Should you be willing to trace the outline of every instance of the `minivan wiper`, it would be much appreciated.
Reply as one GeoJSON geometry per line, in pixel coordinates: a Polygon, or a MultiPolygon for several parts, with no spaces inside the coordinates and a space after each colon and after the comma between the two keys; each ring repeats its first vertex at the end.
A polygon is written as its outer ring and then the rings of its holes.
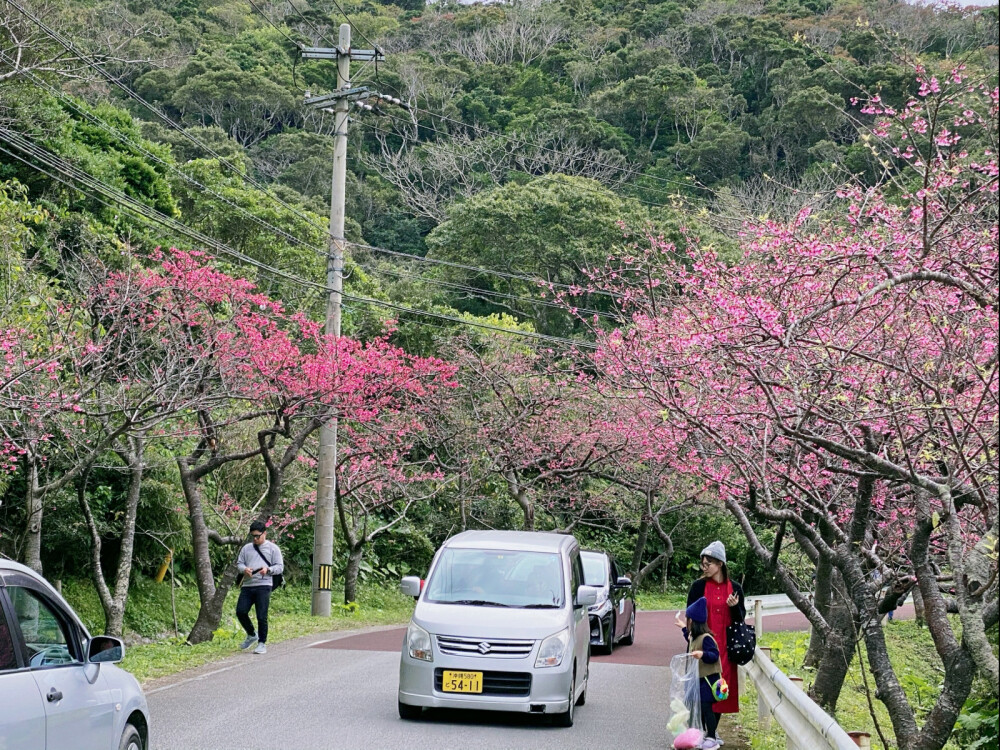
{"type": "Polygon", "coordinates": [[[487,606],[508,607],[512,606],[510,605],[494,601],[471,599],[464,600],[459,600],[444,602],[442,603],[478,606],[487,606]]]}
{"type": "Polygon", "coordinates": [[[521,606],[520,608],[528,609],[532,609],[551,608],[557,609],[562,605],[550,603],[535,603],[521,606]]]}

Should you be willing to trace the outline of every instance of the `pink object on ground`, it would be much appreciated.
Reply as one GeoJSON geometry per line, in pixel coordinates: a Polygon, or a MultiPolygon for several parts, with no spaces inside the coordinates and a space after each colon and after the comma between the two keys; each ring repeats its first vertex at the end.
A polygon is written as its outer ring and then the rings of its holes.
{"type": "Polygon", "coordinates": [[[702,731],[696,728],[689,728],[676,737],[673,742],[673,748],[676,750],[692,750],[699,747],[703,737],[702,731]]]}

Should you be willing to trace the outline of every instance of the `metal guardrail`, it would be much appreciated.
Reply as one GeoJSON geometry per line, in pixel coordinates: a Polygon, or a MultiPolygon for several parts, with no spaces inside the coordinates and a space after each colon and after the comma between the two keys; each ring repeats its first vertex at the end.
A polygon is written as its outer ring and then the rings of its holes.
{"type": "MultiPolygon", "coordinates": [[[[772,715],[786,733],[788,750],[853,750],[870,748],[870,736],[864,732],[847,732],[830,716],[819,707],[801,688],[802,679],[785,675],[769,658],[770,648],[756,648],[753,661],[739,668],[741,678],[748,677],[753,680],[758,696],[758,725],[766,732],[772,715]]],[[[752,599],[747,615],[752,615],[758,637],[763,633],[763,615],[782,614],[797,610],[784,595],[770,595],[752,599]]]]}
{"type": "Polygon", "coordinates": [[[826,713],[788,676],[779,669],[759,647],[751,662],[740,668],[743,674],[753,680],[758,695],[758,718],[762,728],[766,728],[772,715],[786,733],[788,750],[855,750],[866,745],[867,735],[854,739],[830,716],[826,713]]]}

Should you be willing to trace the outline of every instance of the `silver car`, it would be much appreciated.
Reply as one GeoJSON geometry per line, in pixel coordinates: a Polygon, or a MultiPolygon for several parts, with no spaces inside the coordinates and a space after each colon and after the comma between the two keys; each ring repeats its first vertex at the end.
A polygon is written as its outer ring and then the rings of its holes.
{"type": "Polygon", "coordinates": [[[575,707],[585,703],[589,671],[590,628],[587,608],[596,602],[597,590],[585,585],[578,542],[571,536],[549,533],[525,532],[469,531],[448,539],[436,554],[425,586],[416,576],[402,579],[403,593],[419,597],[402,645],[398,697],[398,712],[403,719],[417,719],[425,706],[549,714],[560,727],[573,725],[575,707]]]}
{"type": "Polygon", "coordinates": [[[124,657],[124,643],[110,636],[91,636],[67,603],[42,577],[26,566],[0,558],[0,750],[143,750],[148,747],[149,725],[147,703],[135,677],[113,665],[124,657]]]}

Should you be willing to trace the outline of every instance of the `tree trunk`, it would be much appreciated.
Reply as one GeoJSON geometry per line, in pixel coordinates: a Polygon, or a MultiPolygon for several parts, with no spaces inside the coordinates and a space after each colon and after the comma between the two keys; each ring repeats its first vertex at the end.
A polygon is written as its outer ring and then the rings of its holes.
{"type": "MultiPolygon", "coordinates": [[[[836,709],[838,699],[855,653],[857,638],[857,628],[851,603],[846,597],[842,577],[837,569],[832,569],[830,577],[830,589],[827,614],[825,618],[833,630],[825,640],[818,663],[815,680],[808,694],[827,712],[833,714],[836,709]]],[[[819,586],[819,577],[817,573],[817,589],[819,586]]],[[[820,640],[812,637],[811,641],[820,640]]]]}
{"type": "Polygon", "coordinates": [[[648,519],[644,518],[640,525],[634,548],[631,566],[631,571],[634,579],[638,578],[642,563],[642,559],[648,536],[650,523],[648,519]]]}
{"type": "Polygon", "coordinates": [[[180,472],[181,485],[188,505],[188,514],[191,530],[193,554],[199,597],[202,607],[211,602],[216,592],[209,545],[208,529],[205,519],[200,480],[191,473],[187,458],[178,458],[177,461],[180,472]]]}
{"type": "Polygon", "coordinates": [[[925,627],[925,610],[923,596],[919,586],[915,586],[912,591],[913,600],[915,612],[915,619],[917,626],[922,628],[925,627]]]}
{"type": "Polygon", "coordinates": [[[91,538],[92,576],[105,616],[105,634],[121,636],[123,631],[123,623],[133,559],[135,526],[143,473],[141,440],[134,440],[134,450],[123,450],[120,454],[129,467],[129,480],[125,512],[125,520],[121,534],[121,545],[113,593],[105,577],[102,561],[102,543],[100,531],[86,496],[86,485],[89,472],[84,472],[77,488],[78,502],[84,515],[91,538]]]}
{"type": "MultiPolygon", "coordinates": [[[[833,570],[829,560],[824,557],[820,556],[816,566],[814,593],[814,605],[821,615],[829,622],[832,587],[833,570]]],[[[826,640],[814,627],[811,634],[809,646],[802,666],[814,668],[818,667],[825,654],[826,640]]]]}
{"type": "Polygon", "coordinates": [[[347,566],[345,572],[344,597],[344,603],[347,604],[356,601],[357,583],[364,551],[365,543],[359,542],[350,546],[347,566]]]}
{"type": "Polygon", "coordinates": [[[38,463],[30,453],[27,459],[28,471],[28,481],[26,503],[27,509],[25,536],[24,564],[36,571],[37,573],[42,574],[41,547],[41,532],[44,506],[42,494],[39,486],[38,463]]]}
{"type": "Polygon", "coordinates": [[[218,586],[214,588],[214,595],[206,601],[202,600],[196,622],[186,641],[192,645],[212,640],[214,633],[221,623],[224,605],[230,589],[235,581],[237,572],[234,565],[227,565],[218,586]]]}

